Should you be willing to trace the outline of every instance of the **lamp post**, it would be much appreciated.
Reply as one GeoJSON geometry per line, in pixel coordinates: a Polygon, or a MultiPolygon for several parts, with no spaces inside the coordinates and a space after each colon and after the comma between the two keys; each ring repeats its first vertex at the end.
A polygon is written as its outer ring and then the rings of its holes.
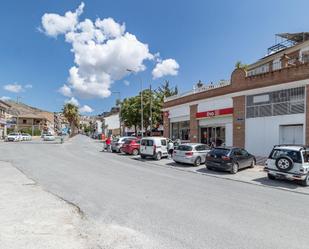
{"type": "MultiPolygon", "coordinates": [[[[143,138],[143,132],[144,128],[143,121],[143,89],[142,78],[139,76],[138,76],[140,80],[140,84],[141,96],[141,135],[143,138]]],[[[129,72],[132,73],[137,74],[137,72],[131,69],[125,69],[129,72]]]]}

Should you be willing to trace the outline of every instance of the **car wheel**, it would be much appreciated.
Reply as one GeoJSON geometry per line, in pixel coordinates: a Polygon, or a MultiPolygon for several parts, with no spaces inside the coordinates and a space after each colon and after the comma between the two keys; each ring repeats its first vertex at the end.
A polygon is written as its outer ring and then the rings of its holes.
{"type": "Polygon", "coordinates": [[[293,167],[293,162],[291,158],[286,156],[281,156],[283,157],[280,157],[276,159],[276,163],[275,164],[277,168],[281,171],[287,172],[288,171],[292,169],[293,167]]]}
{"type": "Polygon", "coordinates": [[[309,174],[308,174],[305,179],[301,181],[301,185],[305,186],[309,186],[309,174]]]}
{"type": "Polygon", "coordinates": [[[250,168],[254,168],[256,166],[256,162],[254,158],[251,163],[250,168]]]}
{"type": "Polygon", "coordinates": [[[233,163],[233,164],[230,171],[231,174],[236,174],[238,171],[239,167],[237,163],[233,163]]]}
{"type": "Polygon", "coordinates": [[[162,154],[161,156],[161,152],[158,152],[155,156],[155,160],[161,160],[162,154]]]}
{"type": "Polygon", "coordinates": [[[132,152],[132,155],[136,156],[137,154],[138,156],[139,151],[136,149],[135,148],[132,152]]]}
{"type": "Polygon", "coordinates": [[[194,166],[200,166],[201,162],[201,158],[199,157],[197,157],[194,162],[194,166]]]}
{"type": "Polygon", "coordinates": [[[268,175],[267,173],[268,179],[272,180],[276,180],[276,177],[272,174],[268,173],[268,175]]]}

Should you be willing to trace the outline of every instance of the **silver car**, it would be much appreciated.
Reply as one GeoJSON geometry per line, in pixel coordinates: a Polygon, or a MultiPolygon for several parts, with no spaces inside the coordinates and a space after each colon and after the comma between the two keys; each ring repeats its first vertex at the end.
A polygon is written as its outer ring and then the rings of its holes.
{"type": "Polygon", "coordinates": [[[173,159],[176,163],[180,163],[193,164],[194,166],[198,166],[203,163],[205,163],[207,153],[211,150],[210,149],[207,145],[198,143],[188,143],[186,144],[182,144],[177,147],[178,148],[174,150],[173,155],[173,159]]]}
{"type": "Polygon", "coordinates": [[[130,140],[130,139],[132,140],[137,138],[135,137],[121,137],[117,139],[112,141],[111,146],[111,147],[112,152],[119,152],[117,153],[121,152],[121,148],[124,143],[126,140],[130,140]]]}

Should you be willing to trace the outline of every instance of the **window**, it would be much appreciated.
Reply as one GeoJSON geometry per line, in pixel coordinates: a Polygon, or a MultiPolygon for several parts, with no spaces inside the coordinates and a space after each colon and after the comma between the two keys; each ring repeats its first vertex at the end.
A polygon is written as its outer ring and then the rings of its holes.
{"type": "Polygon", "coordinates": [[[297,87],[299,88],[288,89],[261,94],[247,96],[246,101],[246,117],[249,118],[264,117],[271,116],[288,115],[293,114],[304,113],[305,107],[305,101],[304,103],[305,95],[305,87],[297,87]]]}
{"type": "Polygon", "coordinates": [[[161,140],[161,145],[164,146],[168,145],[167,144],[166,140],[164,139],[161,140]]]}
{"type": "Polygon", "coordinates": [[[205,145],[198,145],[200,146],[196,146],[196,151],[204,151],[208,149],[209,148],[205,145]]]}
{"type": "Polygon", "coordinates": [[[190,125],[189,121],[181,121],[183,122],[172,123],[172,138],[173,140],[177,139],[184,140],[189,140],[190,126],[190,125]]]}
{"type": "Polygon", "coordinates": [[[293,162],[298,163],[302,163],[301,155],[299,151],[286,150],[280,149],[274,149],[271,154],[269,158],[277,160],[276,159],[282,156],[286,156],[290,157],[293,161],[293,162]]]}
{"type": "Polygon", "coordinates": [[[177,149],[177,150],[184,151],[192,151],[192,146],[184,145],[179,145],[177,149]]]}
{"type": "Polygon", "coordinates": [[[27,122],[27,120],[23,119],[23,124],[26,124],[27,122]]]}
{"type": "Polygon", "coordinates": [[[302,153],[303,155],[304,163],[308,163],[309,161],[309,151],[303,151],[302,153]]]}
{"type": "Polygon", "coordinates": [[[249,154],[246,150],[242,149],[240,151],[241,155],[247,157],[249,154]]]}

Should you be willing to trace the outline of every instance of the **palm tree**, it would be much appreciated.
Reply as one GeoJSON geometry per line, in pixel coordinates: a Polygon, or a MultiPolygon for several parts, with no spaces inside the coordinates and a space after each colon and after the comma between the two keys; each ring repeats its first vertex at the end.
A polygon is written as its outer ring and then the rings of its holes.
{"type": "Polygon", "coordinates": [[[70,126],[71,132],[71,137],[74,133],[75,135],[75,130],[77,126],[78,128],[79,122],[79,112],[78,107],[71,103],[66,103],[63,108],[63,113],[64,117],[68,120],[70,126]]]}

